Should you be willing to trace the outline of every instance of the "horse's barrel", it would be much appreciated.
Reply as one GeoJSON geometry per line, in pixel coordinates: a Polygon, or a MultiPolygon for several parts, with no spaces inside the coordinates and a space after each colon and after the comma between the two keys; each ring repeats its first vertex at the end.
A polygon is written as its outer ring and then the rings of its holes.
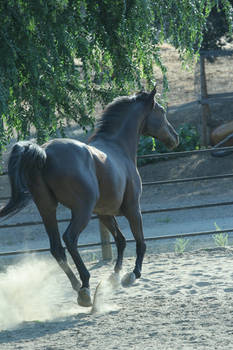
{"type": "MultiPolygon", "coordinates": [[[[219,126],[212,131],[210,137],[211,144],[214,145],[218,144],[219,142],[223,140],[229,135],[233,133],[233,121],[230,122],[226,123],[225,123],[219,126]]],[[[227,143],[224,143],[224,146],[232,146],[233,144],[233,138],[230,138],[230,139],[225,142],[227,143]]]]}

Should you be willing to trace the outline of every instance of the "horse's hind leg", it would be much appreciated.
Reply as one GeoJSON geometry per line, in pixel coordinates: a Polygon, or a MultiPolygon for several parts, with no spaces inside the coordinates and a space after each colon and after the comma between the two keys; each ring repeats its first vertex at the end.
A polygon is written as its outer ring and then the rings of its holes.
{"type": "Polygon", "coordinates": [[[50,249],[51,253],[58,263],[69,279],[74,290],[78,292],[80,288],[80,283],[72,271],[67,262],[67,260],[64,247],[62,245],[59,233],[56,216],[57,201],[44,183],[40,177],[34,179],[34,183],[30,185],[30,191],[32,194],[35,203],[39,211],[41,216],[47,233],[49,238],[50,244],[50,249]]]}
{"type": "Polygon", "coordinates": [[[79,305],[87,307],[91,305],[91,300],[89,288],[89,283],[90,275],[83,261],[82,260],[77,248],[78,240],[80,234],[89,222],[95,202],[89,202],[87,198],[86,198],[81,205],[76,206],[72,211],[72,218],[70,223],[68,227],[63,236],[63,239],[70,254],[76,266],[79,273],[82,284],[78,294],[78,301],[79,305]]]}
{"type": "Polygon", "coordinates": [[[67,259],[65,252],[65,248],[62,245],[59,232],[58,229],[56,217],[56,213],[50,213],[48,214],[42,216],[42,217],[47,233],[49,237],[50,245],[50,250],[52,255],[56,260],[69,279],[71,283],[73,289],[77,292],[79,291],[81,285],[80,282],[79,282],[71,269],[68,264],[67,259]]]}
{"type": "Polygon", "coordinates": [[[115,265],[114,270],[117,274],[122,269],[123,257],[124,250],[126,246],[126,241],[121,231],[120,230],[118,225],[114,216],[99,216],[100,221],[106,226],[113,236],[117,247],[117,260],[115,265]]]}

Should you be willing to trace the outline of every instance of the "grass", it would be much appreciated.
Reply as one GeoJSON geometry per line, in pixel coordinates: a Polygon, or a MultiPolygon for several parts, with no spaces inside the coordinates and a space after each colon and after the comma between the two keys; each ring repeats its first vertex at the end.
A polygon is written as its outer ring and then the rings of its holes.
{"type": "Polygon", "coordinates": [[[177,238],[175,242],[175,253],[179,254],[183,254],[187,245],[189,241],[189,239],[179,238],[177,238]]]}
{"type": "MultiPolygon", "coordinates": [[[[213,238],[215,243],[217,247],[226,247],[228,244],[228,235],[227,233],[223,233],[219,232],[221,233],[215,234],[214,233],[213,238]]],[[[221,228],[217,225],[216,221],[214,224],[216,228],[217,231],[221,231],[221,228]]]]}
{"type": "Polygon", "coordinates": [[[171,222],[171,218],[169,217],[166,217],[162,218],[158,218],[156,219],[156,223],[170,223],[171,222]]]}

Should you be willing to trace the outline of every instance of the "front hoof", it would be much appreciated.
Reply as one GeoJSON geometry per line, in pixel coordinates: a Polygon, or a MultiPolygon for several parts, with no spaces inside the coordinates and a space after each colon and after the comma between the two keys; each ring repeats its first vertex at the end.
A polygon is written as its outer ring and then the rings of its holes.
{"type": "Polygon", "coordinates": [[[84,287],[80,289],[78,293],[78,298],[77,300],[79,305],[83,307],[88,307],[92,306],[91,298],[90,293],[90,292],[89,288],[86,288],[84,287]]]}
{"type": "Polygon", "coordinates": [[[132,273],[128,273],[122,278],[121,283],[123,287],[128,287],[132,285],[135,281],[136,280],[136,276],[134,272],[130,272],[132,273]]]}

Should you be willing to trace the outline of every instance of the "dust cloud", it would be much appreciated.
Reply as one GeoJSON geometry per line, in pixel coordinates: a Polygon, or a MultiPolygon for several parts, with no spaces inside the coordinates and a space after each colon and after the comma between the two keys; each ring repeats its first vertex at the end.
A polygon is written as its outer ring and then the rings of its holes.
{"type": "Polygon", "coordinates": [[[63,276],[55,262],[48,258],[43,258],[29,257],[13,266],[9,266],[5,273],[0,273],[0,330],[10,329],[15,327],[19,324],[26,321],[47,321],[77,313],[77,305],[75,302],[75,296],[70,285],[65,276],[63,276]]]}
{"type": "Polygon", "coordinates": [[[119,290],[120,284],[120,278],[118,274],[113,273],[109,276],[104,277],[101,282],[97,285],[94,296],[93,301],[93,306],[91,311],[93,314],[96,313],[106,313],[111,311],[115,311],[119,309],[114,298],[113,298],[115,293],[119,290]]]}

